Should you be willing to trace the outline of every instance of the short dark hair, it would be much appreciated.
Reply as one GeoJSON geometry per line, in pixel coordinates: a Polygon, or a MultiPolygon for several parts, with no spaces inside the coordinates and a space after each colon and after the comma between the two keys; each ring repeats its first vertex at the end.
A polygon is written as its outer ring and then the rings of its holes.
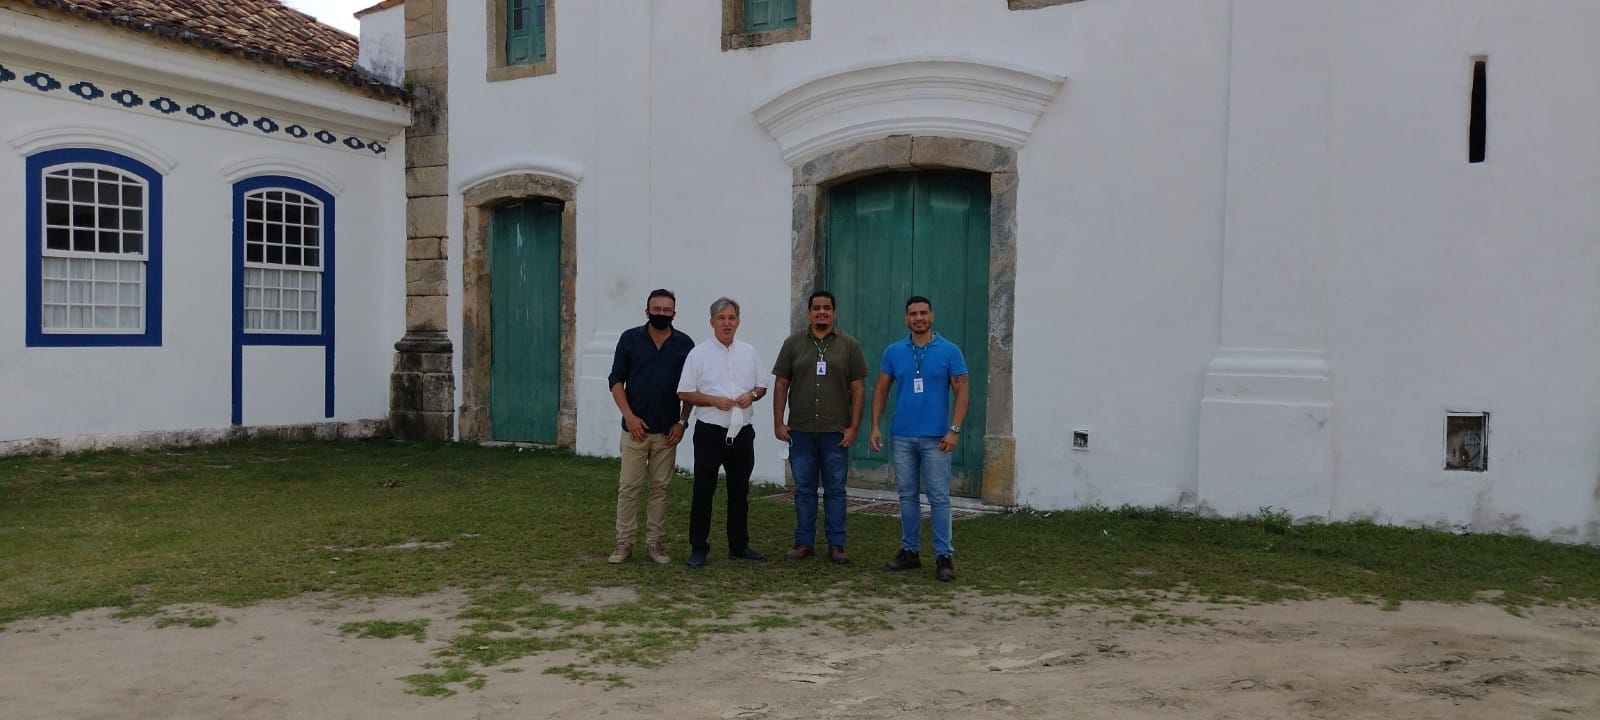
{"type": "Polygon", "coordinates": [[[808,310],[818,297],[824,297],[828,299],[832,305],[837,306],[837,302],[834,294],[826,290],[819,289],[812,292],[808,299],[808,310]]]}
{"type": "Polygon", "coordinates": [[[652,291],[647,298],[647,307],[650,300],[652,300],[658,297],[665,297],[672,300],[675,305],[676,301],[675,293],[665,288],[660,288],[652,291]]]}
{"type": "Polygon", "coordinates": [[[928,305],[931,312],[932,308],[932,303],[928,298],[918,295],[913,295],[906,302],[906,309],[909,309],[914,304],[919,303],[923,303],[928,305]]]}

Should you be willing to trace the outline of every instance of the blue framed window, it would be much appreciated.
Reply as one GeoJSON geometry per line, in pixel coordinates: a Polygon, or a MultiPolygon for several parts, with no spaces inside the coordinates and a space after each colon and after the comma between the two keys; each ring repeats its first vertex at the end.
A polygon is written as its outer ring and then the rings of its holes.
{"type": "Polygon", "coordinates": [[[506,0],[506,30],[505,65],[516,65],[536,63],[545,60],[547,54],[546,31],[547,23],[546,0],[506,0]]]}
{"type": "Polygon", "coordinates": [[[322,346],[325,350],[325,417],[334,416],[333,360],[334,356],[334,255],[335,200],[330,193],[311,183],[288,176],[259,176],[236,182],[233,194],[233,424],[242,423],[242,355],[244,346],[322,346]]]}
{"type": "Polygon", "coordinates": [[[161,346],[161,237],[162,175],[145,163],[111,151],[83,148],[68,148],[39,152],[26,158],[25,225],[26,345],[30,347],[161,346]]]}

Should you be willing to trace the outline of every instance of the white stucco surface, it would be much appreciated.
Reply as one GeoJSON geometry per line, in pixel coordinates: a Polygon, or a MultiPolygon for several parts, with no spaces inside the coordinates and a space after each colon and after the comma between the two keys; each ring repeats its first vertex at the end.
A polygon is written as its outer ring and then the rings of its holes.
{"type": "MultiPolygon", "coordinates": [[[[617,333],[640,320],[645,293],[659,285],[679,291],[679,327],[705,338],[705,305],[724,294],[745,304],[741,336],[770,356],[789,329],[792,165],[809,155],[787,132],[806,122],[841,133],[853,123],[915,123],[949,108],[893,93],[765,131],[762,105],[871,67],[939,58],[1065,78],[1020,143],[1014,357],[1016,502],[1040,508],[1163,504],[1238,515],[1271,506],[1299,517],[1354,519],[1600,542],[1600,391],[1593,368],[1600,346],[1595,268],[1600,266],[1600,87],[1589,81],[1600,57],[1587,32],[1600,24],[1600,6],[1578,0],[1541,0],[1536,6],[1492,0],[1281,3],[1271,0],[1076,3],[1033,11],[1007,11],[1002,3],[914,0],[815,4],[810,40],[725,52],[717,46],[720,2],[619,4],[612,2],[559,4],[557,74],[507,82],[484,82],[483,2],[451,5],[451,175],[459,181],[511,154],[577,168],[579,451],[616,454],[616,414],[603,382],[617,333]],[[1444,471],[1444,418],[1448,411],[1491,412],[1489,471],[1444,471]],[[1489,58],[1488,162],[1467,163],[1467,129],[1473,58],[1489,58]],[[1070,430],[1090,430],[1089,450],[1071,450],[1070,430]]],[[[781,481],[781,452],[761,411],[756,477],[781,481]]],[[[840,327],[866,312],[898,313],[898,308],[842,308],[840,327]]]]}
{"type": "Polygon", "coordinates": [[[151,432],[228,428],[231,423],[233,182],[276,174],[307,181],[333,194],[336,224],[330,229],[336,264],[323,286],[334,285],[335,415],[323,417],[325,367],[321,348],[244,348],[242,376],[245,425],[316,423],[386,417],[392,344],[403,332],[403,143],[398,135],[407,118],[406,109],[333,84],[189,49],[157,49],[142,37],[93,24],[0,11],[0,62],[19,76],[0,85],[0,216],[7,224],[0,250],[0,308],[0,381],[0,440],[59,439],[65,447],[86,446],[73,438],[128,436],[151,432]],[[75,146],[115,151],[163,170],[161,340],[158,347],[29,347],[25,344],[24,197],[26,156],[75,146]],[[34,72],[45,72],[67,86],[88,80],[106,94],[90,101],[65,87],[45,93],[24,82],[34,72]],[[186,108],[201,104],[218,114],[202,122],[183,109],[164,115],[150,105],[164,95],[186,108]],[[335,134],[336,143],[287,136],[291,124],[335,134]],[[122,88],[136,92],[143,101],[128,109],[109,96],[122,88]],[[232,128],[220,118],[227,109],[241,112],[248,121],[232,128]],[[386,150],[350,149],[342,143],[355,136],[386,150]],[[270,133],[253,125],[262,117],[271,119],[270,133]]]}

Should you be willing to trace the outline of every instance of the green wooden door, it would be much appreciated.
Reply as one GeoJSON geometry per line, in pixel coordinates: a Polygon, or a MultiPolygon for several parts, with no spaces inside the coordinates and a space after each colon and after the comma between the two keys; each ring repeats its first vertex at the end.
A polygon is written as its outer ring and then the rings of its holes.
{"type": "MultiPolygon", "coordinates": [[[[989,177],[980,173],[934,171],[880,174],[838,186],[828,193],[823,237],[824,259],[820,284],[838,296],[838,327],[860,339],[868,366],[866,425],[870,420],[870,404],[884,347],[908,334],[904,321],[905,300],[915,294],[932,300],[937,333],[961,346],[969,367],[970,401],[960,444],[953,459],[952,494],[974,497],[980,496],[987,371],[989,235],[989,177]]],[[[864,437],[851,450],[853,486],[890,489],[888,442],[882,452],[872,453],[864,437]]],[[[888,436],[893,399],[881,428],[888,436]]]]}
{"type": "Polygon", "coordinates": [[[561,203],[530,201],[499,208],[493,214],[490,225],[491,365],[490,413],[493,439],[552,444],[557,441],[560,383],[560,267],[561,203]]]}

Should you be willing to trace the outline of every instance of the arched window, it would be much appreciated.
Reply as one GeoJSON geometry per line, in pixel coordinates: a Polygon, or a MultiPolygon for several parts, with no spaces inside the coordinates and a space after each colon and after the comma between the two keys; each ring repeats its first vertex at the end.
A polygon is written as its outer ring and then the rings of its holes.
{"type": "Polygon", "coordinates": [[[161,268],[161,174],[144,163],[116,153],[99,149],[71,148],[40,152],[27,158],[27,346],[160,346],[161,268]]]}
{"type": "Polygon", "coordinates": [[[326,203],[311,195],[282,187],[268,187],[245,193],[243,225],[244,261],[244,332],[249,333],[281,333],[320,334],[322,321],[321,302],[326,243],[325,232],[326,203]]]}

